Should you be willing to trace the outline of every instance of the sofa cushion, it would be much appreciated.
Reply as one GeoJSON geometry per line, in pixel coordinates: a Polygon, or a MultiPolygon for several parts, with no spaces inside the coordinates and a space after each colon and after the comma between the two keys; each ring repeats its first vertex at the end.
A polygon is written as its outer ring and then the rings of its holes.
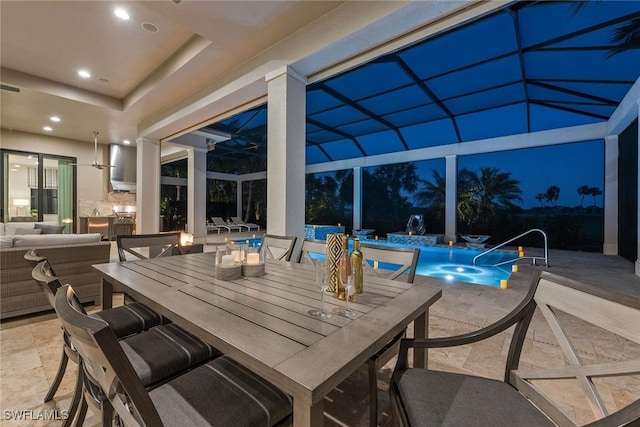
{"type": "Polygon", "coordinates": [[[41,230],[41,234],[61,234],[65,227],[65,225],[50,225],[42,223],[36,223],[34,227],[41,230]]]}
{"type": "Polygon", "coordinates": [[[48,221],[43,222],[12,222],[4,223],[4,235],[9,236],[14,235],[17,228],[28,228],[30,229],[35,228],[35,223],[46,225],[59,225],[58,222],[48,221]]]}
{"type": "Polygon", "coordinates": [[[37,235],[17,235],[13,236],[13,247],[36,247],[62,245],[68,245],[84,243],[93,243],[100,242],[101,238],[101,233],[91,233],[89,234],[59,234],[37,235]]]}
{"type": "Polygon", "coordinates": [[[0,236],[0,248],[12,248],[13,246],[13,236],[0,236]]]}
{"type": "Polygon", "coordinates": [[[17,228],[14,233],[14,235],[37,235],[42,234],[42,230],[33,228],[17,228]]]}

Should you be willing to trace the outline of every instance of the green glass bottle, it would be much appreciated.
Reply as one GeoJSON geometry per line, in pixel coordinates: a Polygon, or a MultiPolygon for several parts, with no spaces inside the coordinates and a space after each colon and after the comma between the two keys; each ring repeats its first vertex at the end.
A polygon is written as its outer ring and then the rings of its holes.
{"type": "Polygon", "coordinates": [[[360,249],[360,240],[355,237],[353,250],[350,256],[351,260],[351,265],[353,266],[354,276],[354,294],[363,294],[363,255],[360,249]]]}

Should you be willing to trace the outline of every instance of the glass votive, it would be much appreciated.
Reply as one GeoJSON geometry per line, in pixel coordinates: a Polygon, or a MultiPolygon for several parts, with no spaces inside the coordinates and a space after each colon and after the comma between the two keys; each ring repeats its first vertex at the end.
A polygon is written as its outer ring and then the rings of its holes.
{"type": "Polygon", "coordinates": [[[501,280],[500,281],[500,288],[503,289],[507,289],[508,285],[508,284],[507,280],[503,279],[501,280]]]}
{"type": "Polygon", "coordinates": [[[216,248],[215,259],[215,276],[217,279],[228,280],[238,279],[241,275],[241,264],[235,262],[235,256],[227,246],[220,246],[216,248]]]}
{"type": "Polygon", "coordinates": [[[260,247],[248,247],[247,250],[245,259],[242,265],[242,275],[246,277],[254,277],[263,275],[265,272],[265,265],[264,261],[263,254],[260,247]]]}
{"type": "Polygon", "coordinates": [[[518,272],[518,265],[514,264],[513,266],[512,264],[512,272],[518,272]]]}
{"type": "Polygon", "coordinates": [[[250,265],[264,264],[264,260],[263,253],[260,247],[248,247],[245,259],[245,264],[250,265]]]}

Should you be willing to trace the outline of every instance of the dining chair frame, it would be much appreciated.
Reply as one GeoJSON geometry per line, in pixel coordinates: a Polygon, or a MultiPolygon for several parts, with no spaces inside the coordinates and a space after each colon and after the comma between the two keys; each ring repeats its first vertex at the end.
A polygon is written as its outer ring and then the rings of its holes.
{"type": "Polygon", "coordinates": [[[174,231],[154,234],[118,235],[116,238],[117,248],[120,262],[127,261],[127,253],[139,259],[157,258],[174,255],[174,248],[180,248],[181,231],[174,231]],[[149,254],[145,255],[135,250],[137,248],[149,248],[149,254]],[[154,250],[151,248],[157,248],[154,250]]]}
{"type": "MultiPolygon", "coordinates": [[[[391,247],[361,243],[360,250],[363,255],[363,272],[365,276],[369,274],[393,280],[405,281],[413,284],[419,255],[419,249],[406,247],[391,247]],[[391,264],[397,267],[393,269],[379,268],[380,264],[384,264],[385,268],[391,264]]],[[[370,412],[370,426],[377,426],[378,402],[378,390],[377,383],[379,370],[394,357],[398,354],[400,346],[400,339],[406,335],[403,330],[367,360],[366,365],[368,373],[370,412]]]]}
{"type": "Polygon", "coordinates": [[[326,241],[318,239],[305,238],[302,242],[301,250],[300,251],[297,260],[298,263],[307,264],[311,263],[315,265],[314,259],[310,254],[326,254],[326,241]]]}
{"type": "MultiPolygon", "coordinates": [[[[584,425],[566,411],[566,402],[556,401],[557,397],[547,393],[539,384],[560,381],[564,390],[569,380],[574,379],[597,419],[588,426],[636,425],[640,420],[640,397],[621,409],[607,409],[594,379],[602,384],[606,377],[631,377],[640,373],[640,359],[630,356],[622,360],[620,354],[608,355],[605,347],[601,348],[600,357],[606,360],[587,364],[579,356],[567,328],[574,328],[582,322],[601,329],[598,334],[610,333],[640,345],[640,298],[589,285],[547,272],[535,271],[528,293],[512,311],[494,323],[475,331],[455,336],[418,339],[402,339],[400,351],[389,389],[394,426],[411,426],[409,411],[415,416],[427,416],[434,423],[443,421],[434,418],[446,417],[448,413],[459,415],[468,420],[473,419],[480,425],[518,425],[510,417],[530,411],[537,416],[542,413],[541,420],[551,420],[554,425],[571,426],[584,425]],[[429,369],[409,368],[408,350],[458,347],[489,339],[515,326],[513,333],[508,335],[509,349],[504,365],[503,385],[494,379],[474,375],[439,371],[438,377],[430,376],[429,369]],[[523,369],[519,366],[524,345],[535,312],[539,312],[547,323],[561,350],[557,363],[551,360],[541,364],[529,361],[523,369]],[[401,380],[406,375],[422,374],[419,378],[431,378],[428,394],[416,388],[415,383],[411,388],[416,394],[416,405],[410,404],[410,408],[419,409],[420,415],[408,408],[400,392],[401,380]],[[492,420],[481,419],[484,406],[481,402],[495,403],[497,383],[504,392],[498,399],[508,403],[511,414],[507,415],[494,407],[492,420]],[[439,382],[444,386],[453,382],[459,385],[445,396],[435,387],[439,382]]],[[[602,390],[609,396],[612,392],[610,387],[603,386],[602,390]]],[[[545,322],[535,322],[538,327],[545,322]]]]}
{"type": "Polygon", "coordinates": [[[296,236],[284,236],[265,234],[262,239],[261,246],[265,259],[269,259],[281,261],[290,261],[292,256],[297,238],[296,236]],[[274,254],[271,248],[281,249],[283,252],[279,254],[278,253],[274,254]]]}

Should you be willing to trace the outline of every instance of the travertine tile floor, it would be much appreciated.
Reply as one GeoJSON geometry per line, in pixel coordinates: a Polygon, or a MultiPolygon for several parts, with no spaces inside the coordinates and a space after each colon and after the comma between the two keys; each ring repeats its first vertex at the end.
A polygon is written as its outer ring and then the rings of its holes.
{"type": "MultiPolygon", "coordinates": [[[[54,313],[40,315],[2,322],[0,329],[0,402],[2,426],[60,426],[61,420],[42,419],[62,414],[70,402],[74,384],[75,367],[71,362],[64,380],[53,401],[44,404],[42,400],[56,372],[61,350],[61,329],[54,313]],[[15,420],[15,411],[20,411],[28,420],[15,420]]],[[[534,267],[521,262],[519,272],[513,274],[506,290],[479,285],[437,282],[443,289],[443,297],[430,309],[430,336],[446,336],[468,332],[484,326],[502,317],[519,302],[526,290],[534,267]]],[[[556,251],[551,251],[549,270],[555,273],[640,297],[640,279],[633,272],[633,264],[619,258],[597,254],[556,251]]],[[[485,375],[498,379],[502,377],[503,362],[508,348],[509,332],[477,345],[429,352],[430,367],[485,375]]],[[[367,374],[358,370],[327,396],[325,406],[325,426],[368,426],[367,374]]],[[[623,339],[606,337],[585,325],[575,325],[571,332],[581,358],[590,363],[601,359],[614,360],[640,357],[640,348],[623,339]]],[[[563,363],[562,353],[546,324],[537,313],[523,351],[522,366],[552,366],[563,363]]],[[[640,377],[622,382],[607,381],[600,385],[605,388],[604,401],[609,407],[623,406],[640,397],[640,377]]],[[[583,423],[593,418],[588,406],[580,397],[582,393],[574,384],[565,383],[547,388],[583,423]]],[[[379,421],[381,425],[391,425],[388,409],[388,383],[395,361],[391,361],[380,373],[379,389],[380,409],[379,421]]],[[[85,426],[98,426],[98,419],[89,413],[85,426]]],[[[434,282],[430,279],[417,277],[416,282],[434,282]]]]}

